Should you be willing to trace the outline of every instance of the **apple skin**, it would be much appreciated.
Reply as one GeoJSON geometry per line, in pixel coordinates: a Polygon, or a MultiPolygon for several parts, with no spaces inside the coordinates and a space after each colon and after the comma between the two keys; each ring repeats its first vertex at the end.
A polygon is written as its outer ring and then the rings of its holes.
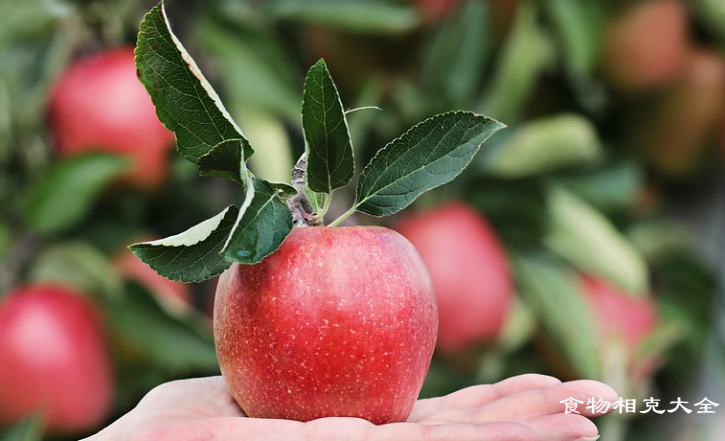
{"type": "Polygon", "coordinates": [[[359,417],[376,424],[406,421],[420,391],[432,357],[437,329],[437,305],[428,271],[414,247],[398,233],[383,227],[352,226],[348,227],[296,227],[277,251],[255,265],[233,265],[219,278],[214,309],[214,334],[221,371],[235,400],[250,417],[279,418],[306,421],[329,416],[359,417]]]}
{"type": "Polygon", "coordinates": [[[601,63],[606,77],[620,91],[632,93],[649,90],[662,86],[672,81],[679,75],[687,58],[688,46],[687,12],[683,0],[646,0],[631,3],[612,18],[608,24],[604,33],[601,63]]]}
{"type": "Polygon", "coordinates": [[[69,288],[57,285],[39,284],[17,288],[0,301],[0,404],[0,426],[15,422],[38,410],[43,410],[47,431],[61,433],[78,433],[97,427],[107,417],[112,403],[113,385],[110,360],[108,356],[99,318],[93,305],[69,288]]]}
{"type": "Polygon", "coordinates": [[[709,141],[716,136],[716,130],[725,113],[725,63],[720,55],[711,49],[701,48],[693,48],[688,54],[684,70],[674,83],[667,87],[655,103],[655,107],[640,118],[639,127],[635,129],[634,145],[645,157],[650,166],[662,176],[675,180],[693,177],[704,166],[709,141]]]}
{"type": "Polygon", "coordinates": [[[504,325],[514,298],[512,283],[507,257],[497,237],[481,215],[465,204],[457,201],[443,204],[429,210],[411,215],[397,224],[394,228],[408,239],[418,250],[430,272],[437,298],[439,310],[439,328],[437,348],[441,353],[452,353],[464,350],[478,343],[491,343],[497,339],[504,325]]]}
{"type": "Polygon", "coordinates": [[[580,285],[587,298],[596,318],[597,328],[597,340],[602,347],[613,342],[621,342],[630,357],[634,354],[641,343],[654,332],[658,323],[658,313],[651,297],[634,297],[624,292],[601,279],[590,275],[580,274],[578,277],[580,285]]]}
{"type": "Polygon", "coordinates": [[[148,189],[157,188],[166,180],[168,173],[168,153],[175,143],[173,133],[167,130],[158,119],[155,108],[147,92],[136,76],[133,47],[121,47],[116,49],[101,52],[75,62],[61,76],[52,90],[49,103],[49,122],[59,156],[64,157],[92,151],[103,151],[128,157],[131,161],[130,169],[122,179],[127,184],[148,189]]]}

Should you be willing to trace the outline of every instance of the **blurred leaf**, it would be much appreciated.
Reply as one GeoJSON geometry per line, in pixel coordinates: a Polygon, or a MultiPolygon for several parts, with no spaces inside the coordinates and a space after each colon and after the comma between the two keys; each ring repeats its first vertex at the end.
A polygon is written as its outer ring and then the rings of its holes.
{"type": "Polygon", "coordinates": [[[675,253],[680,253],[693,248],[694,239],[692,235],[682,227],[671,222],[663,218],[657,218],[648,220],[641,220],[627,230],[627,235],[632,243],[642,256],[649,262],[655,263],[670,256],[675,253]]]}
{"type": "Polygon", "coordinates": [[[40,414],[35,414],[20,421],[0,432],[0,441],[41,441],[43,438],[43,419],[40,414]]]}
{"type": "Polygon", "coordinates": [[[12,122],[11,117],[12,107],[10,101],[10,95],[6,83],[0,74],[0,165],[7,159],[11,152],[10,146],[10,142],[12,135],[12,122]]]}
{"type": "Polygon", "coordinates": [[[4,18],[0,31],[0,74],[0,81],[4,81],[11,112],[4,117],[9,120],[14,131],[28,131],[34,134],[45,121],[47,100],[51,89],[58,75],[67,64],[78,41],[82,34],[77,22],[69,17],[58,20],[66,13],[58,11],[67,7],[57,1],[30,0],[21,4],[6,0],[0,0],[0,16],[4,18]],[[13,17],[15,13],[25,18],[21,21],[17,21],[20,17],[7,20],[8,15],[13,17]],[[48,11],[53,16],[57,11],[59,16],[49,17],[43,14],[48,11]]]}
{"type": "Polygon", "coordinates": [[[12,244],[12,237],[10,227],[0,218],[0,262],[4,261],[10,251],[12,244]]]}
{"type": "Polygon", "coordinates": [[[630,242],[599,212],[583,200],[561,187],[551,186],[548,195],[548,210],[549,232],[545,240],[546,245],[582,271],[601,276],[632,295],[644,295],[648,286],[648,277],[646,264],[630,242]]]}
{"type": "Polygon", "coordinates": [[[595,169],[587,168],[558,179],[564,186],[601,210],[624,210],[632,206],[640,193],[643,183],[643,172],[638,164],[629,160],[612,163],[595,169]]]}
{"type": "Polygon", "coordinates": [[[250,142],[257,146],[254,157],[250,158],[248,166],[256,175],[261,176],[266,180],[284,182],[290,180],[291,170],[293,166],[292,149],[290,138],[282,121],[270,113],[259,109],[234,107],[234,117],[238,117],[250,142]]]}
{"type": "Polygon", "coordinates": [[[485,215],[505,243],[524,248],[539,247],[546,231],[546,218],[542,215],[546,210],[546,198],[545,191],[540,181],[535,180],[505,181],[481,177],[467,184],[466,193],[466,199],[485,215]]]}
{"type": "Polygon", "coordinates": [[[553,61],[554,49],[551,41],[537,22],[535,2],[528,1],[519,6],[514,25],[502,49],[502,53],[497,60],[493,76],[488,85],[483,96],[482,113],[510,124],[521,117],[522,111],[542,71],[553,61]]]}
{"type": "Polygon", "coordinates": [[[269,0],[266,5],[268,13],[278,19],[298,21],[304,23],[325,26],[348,31],[370,33],[400,33],[412,30],[419,24],[420,19],[414,5],[403,2],[387,0],[269,0]]]}
{"type": "MultiPolygon", "coordinates": [[[[194,39],[219,65],[224,86],[229,98],[229,108],[253,108],[272,112],[283,116],[290,122],[298,123],[300,102],[298,88],[298,79],[293,62],[293,56],[285,51],[278,41],[272,38],[270,33],[257,30],[243,24],[231,25],[218,20],[204,19],[195,30],[194,39]]],[[[239,117],[240,125],[246,134],[252,126],[239,117]]],[[[254,146],[258,144],[250,137],[254,146]]]]}
{"type": "Polygon", "coordinates": [[[593,379],[602,378],[601,366],[596,354],[596,332],[593,313],[580,290],[573,275],[560,264],[540,256],[516,256],[513,260],[517,280],[520,284],[520,292],[528,306],[537,316],[556,346],[561,349],[566,359],[581,377],[593,379]]]}
{"type": "Polygon", "coordinates": [[[532,338],[536,331],[536,319],[534,314],[530,307],[523,302],[519,296],[515,296],[513,303],[507,317],[503,328],[499,337],[498,343],[501,349],[507,353],[510,353],[520,348],[532,338]]]}
{"type": "Polygon", "coordinates": [[[46,172],[41,181],[31,188],[25,211],[25,216],[31,229],[41,233],[55,233],[71,227],[84,217],[91,207],[100,193],[105,189],[107,185],[125,171],[129,163],[126,158],[108,154],[95,152],[65,159],[56,163],[46,172]]]}
{"type": "Polygon", "coordinates": [[[220,274],[232,264],[223,258],[220,253],[233,227],[239,211],[233,204],[217,215],[177,235],[156,241],[135,244],[129,247],[136,256],[164,277],[188,283],[197,283],[220,274]]]}
{"type": "Polygon", "coordinates": [[[547,173],[566,167],[593,163],[601,159],[603,154],[596,130],[588,119],[575,114],[560,114],[528,122],[518,127],[502,142],[484,152],[479,161],[485,171],[497,177],[518,178],[547,173]]]}
{"type": "Polygon", "coordinates": [[[685,332],[682,322],[672,319],[672,317],[662,317],[655,331],[649,334],[638,346],[635,353],[635,364],[642,363],[646,363],[654,359],[661,362],[663,357],[671,347],[679,341],[683,339],[685,332]]]}
{"type": "Polygon", "coordinates": [[[309,71],[305,80],[302,107],[302,123],[306,145],[307,161],[307,181],[310,189],[316,192],[330,194],[334,190],[345,185],[351,180],[355,170],[355,165],[349,131],[341,100],[334,82],[323,60],[319,60],[309,71]]]}
{"type": "Polygon", "coordinates": [[[75,287],[82,292],[102,294],[107,298],[117,298],[122,292],[122,281],[114,269],[110,260],[101,252],[87,242],[74,241],[54,244],[35,258],[29,270],[28,279],[37,282],[59,282],[75,287]]]}
{"type": "Polygon", "coordinates": [[[2,26],[0,26],[0,47],[21,39],[29,39],[39,34],[47,34],[51,32],[53,24],[69,14],[72,10],[66,3],[56,0],[26,0],[22,2],[18,2],[11,0],[0,0],[0,17],[2,17],[2,26]]]}
{"type": "Polygon", "coordinates": [[[249,186],[245,200],[229,238],[221,251],[224,257],[230,261],[245,264],[251,264],[259,262],[265,257],[278,249],[292,229],[292,217],[289,207],[279,198],[286,192],[296,194],[295,189],[284,184],[285,188],[281,189],[275,184],[253,177],[253,185],[249,186]]]}
{"type": "MultiPolygon", "coordinates": [[[[184,47],[172,32],[168,22],[162,1],[146,15],[140,26],[136,51],[136,62],[139,78],[146,88],[156,107],[158,116],[168,129],[175,133],[177,144],[177,151],[194,163],[223,141],[233,139],[245,139],[241,131],[222,104],[218,96],[184,47]]],[[[254,151],[246,142],[244,156],[249,159],[254,151]]]]}
{"type": "Polygon", "coordinates": [[[699,20],[703,22],[707,27],[710,30],[716,34],[720,40],[721,45],[725,45],[725,3],[721,0],[693,0],[691,3],[696,14],[699,20]]]}
{"type": "Polygon", "coordinates": [[[189,319],[169,315],[147,291],[135,285],[131,285],[129,292],[121,301],[113,302],[108,309],[107,316],[112,333],[122,341],[159,366],[171,370],[184,371],[201,370],[207,372],[213,372],[219,370],[212,337],[209,329],[203,330],[203,327],[189,319]]]}
{"type": "Polygon", "coordinates": [[[425,87],[448,98],[456,106],[468,106],[473,96],[478,89],[491,48],[490,19],[488,3],[476,0],[467,0],[438,30],[425,55],[422,81],[425,87]]]}
{"type": "Polygon", "coordinates": [[[374,216],[384,216],[396,213],[410,204],[422,193],[453,180],[469,164],[485,140],[505,126],[496,120],[471,113],[458,111],[436,115],[416,125],[401,136],[387,145],[376,154],[360,175],[357,186],[355,210],[374,216]]]}
{"type": "Polygon", "coordinates": [[[596,62],[605,20],[605,10],[604,3],[599,1],[580,1],[572,2],[568,0],[545,0],[543,4],[545,9],[554,25],[554,29],[558,35],[559,42],[563,49],[564,60],[570,73],[576,76],[582,76],[590,74],[595,62],[596,62]]]}
{"type": "MultiPolygon", "coordinates": [[[[370,136],[378,128],[379,116],[383,113],[370,109],[352,112],[347,114],[348,125],[355,154],[354,155],[358,161],[362,156],[362,150],[370,136]]],[[[365,82],[359,89],[353,103],[352,108],[358,108],[382,104],[383,100],[385,81],[381,76],[368,78],[365,82]]]]}

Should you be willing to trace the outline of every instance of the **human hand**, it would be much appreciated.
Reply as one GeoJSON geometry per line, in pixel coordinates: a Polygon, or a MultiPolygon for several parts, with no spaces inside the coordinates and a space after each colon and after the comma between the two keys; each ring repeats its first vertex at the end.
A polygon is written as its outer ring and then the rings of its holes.
{"type": "Polygon", "coordinates": [[[587,417],[598,416],[581,409],[582,414],[564,414],[565,405],[559,402],[571,397],[586,402],[591,398],[611,402],[617,399],[617,392],[602,383],[584,380],[563,383],[551,377],[529,374],[510,378],[496,384],[472,386],[443,397],[418,400],[407,422],[376,426],[362,419],[337,417],[323,418],[305,423],[287,420],[247,418],[236,404],[221,377],[213,377],[176,381],[160,385],[144,397],[137,407],[110,426],[84,441],[229,441],[233,440],[256,441],[417,441],[421,440],[436,441],[573,441],[597,438],[597,428],[587,417]]]}

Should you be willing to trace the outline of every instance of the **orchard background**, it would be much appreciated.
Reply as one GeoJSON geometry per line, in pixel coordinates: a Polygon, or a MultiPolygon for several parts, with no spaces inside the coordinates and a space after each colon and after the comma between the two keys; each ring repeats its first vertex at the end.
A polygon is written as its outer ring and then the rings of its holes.
{"type": "MultiPolygon", "coordinates": [[[[379,223],[399,230],[415,244],[430,267],[441,306],[440,339],[422,395],[440,395],[467,385],[534,371],[566,379],[595,378],[612,384],[624,399],[637,399],[637,413],[613,414],[598,421],[604,440],[715,440],[724,429],[721,414],[644,413],[643,398],[657,397],[663,410],[679,397],[693,405],[704,398],[725,403],[725,312],[721,283],[725,274],[725,4],[717,0],[570,1],[566,0],[218,0],[166,3],[173,27],[256,149],[251,168],[270,179],[285,181],[305,145],[298,123],[304,73],[318,58],[324,58],[349,109],[350,133],[361,164],[413,123],[445,110],[468,109],[502,121],[509,127],[492,137],[460,178],[427,194],[402,213],[384,221],[353,216],[351,223],[379,223]]],[[[173,235],[215,214],[240,195],[226,181],[198,176],[195,167],[173,152],[173,136],[161,127],[136,76],[132,54],[139,22],[155,2],[136,0],[0,0],[0,297],[0,440],[73,439],[92,433],[135,405],[154,385],[173,379],[219,373],[209,324],[215,281],[188,286],[159,278],[125,248],[129,243],[173,235]],[[31,367],[9,363],[10,353],[29,350],[38,356],[31,367]],[[32,317],[32,328],[20,328],[18,317],[32,317]]],[[[338,215],[355,195],[350,185],[330,210],[338,215]]]]}

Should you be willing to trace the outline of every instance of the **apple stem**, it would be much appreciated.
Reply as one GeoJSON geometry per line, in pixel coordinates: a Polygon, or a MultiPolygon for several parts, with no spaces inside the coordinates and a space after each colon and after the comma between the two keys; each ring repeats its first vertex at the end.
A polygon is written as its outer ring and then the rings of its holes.
{"type": "Polygon", "coordinates": [[[327,226],[332,227],[333,227],[337,226],[353,214],[356,210],[356,206],[353,206],[327,226]]]}
{"type": "Polygon", "coordinates": [[[320,223],[324,223],[324,217],[328,211],[331,205],[332,196],[332,192],[325,195],[323,205],[319,213],[315,215],[314,220],[314,224],[320,223]]]}

